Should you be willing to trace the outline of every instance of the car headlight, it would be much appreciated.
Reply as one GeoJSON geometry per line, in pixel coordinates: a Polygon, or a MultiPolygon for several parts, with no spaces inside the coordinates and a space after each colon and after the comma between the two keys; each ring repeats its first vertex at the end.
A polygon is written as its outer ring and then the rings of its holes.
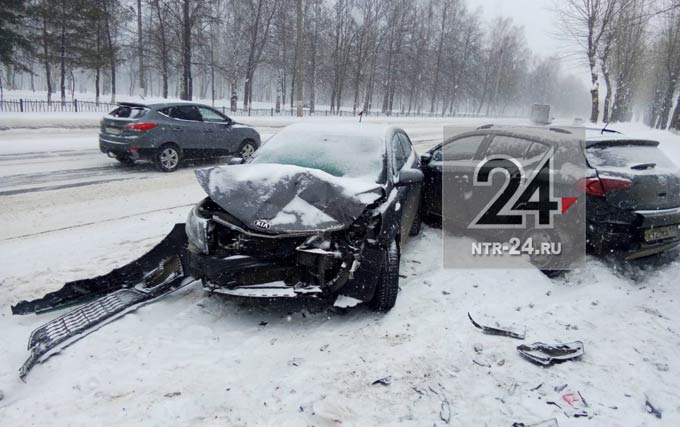
{"type": "Polygon", "coordinates": [[[210,220],[200,217],[197,212],[197,205],[190,212],[187,219],[185,227],[186,232],[189,243],[199,251],[204,254],[208,254],[209,250],[208,243],[208,236],[210,220]]]}

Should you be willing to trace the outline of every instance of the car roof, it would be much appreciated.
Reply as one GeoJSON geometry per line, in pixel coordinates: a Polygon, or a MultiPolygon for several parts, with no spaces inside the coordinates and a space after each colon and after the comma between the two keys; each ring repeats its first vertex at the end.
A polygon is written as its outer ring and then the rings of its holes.
{"type": "Polygon", "coordinates": [[[214,108],[204,104],[187,101],[174,101],[172,102],[151,103],[145,104],[146,103],[128,102],[120,102],[117,104],[121,106],[136,107],[158,109],[169,107],[178,106],[189,105],[207,107],[214,108]]]}
{"type": "Polygon", "coordinates": [[[558,126],[554,125],[543,126],[533,125],[497,125],[491,124],[480,126],[476,131],[484,131],[485,133],[510,134],[527,138],[544,140],[546,142],[557,143],[561,140],[585,137],[586,147],[601,145],[623,145],[628,144],[651,145],[658,145],[658,141],[642,138],[628,136],[616,130],[607,128],[588,127],[573,125],[558,126]],[[546,131],[552,132],[549,135],[546,131]],[[536,132],[532,131],[536,128],[536,132]]]}
{"type": "Polygon", "coordinates": [[[306,122],[296,123],[288,126],[283,130],[287,133],[311,133],[360,137],[373,138],[381,141],[385,140],[388,136],[395,132],[399,131],[404,132],[401,128],[389,125],[369,123],[349,123],[325,122],[306,122]]]}

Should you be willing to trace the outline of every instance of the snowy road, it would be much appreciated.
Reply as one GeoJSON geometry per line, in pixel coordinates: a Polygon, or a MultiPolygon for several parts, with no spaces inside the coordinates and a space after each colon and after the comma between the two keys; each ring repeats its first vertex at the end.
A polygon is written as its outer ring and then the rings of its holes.
{"type": "MultiPolygon", "coordinates": [[[[183,222],[191,205],[204,196],[189,167],[172,174],[161,174],[147,166],[125,167],[97,152],[95,129],[0,131],[0,298],[0,425],[90,425],[94,416],[106,425],[396,425],[445,425],[441,418],[450,413],[451,425],[508,426],[515,422],[529,423],[556,417],[560,426],[601,425],[680,425],[680,320],[678,313],[680,264],[675,253],[650,262],[630,266],[589,258],[586,268],[553,282],[534,270],[501,271],[441,270],[440,232],[429,228],[404,249],[400,301],[388,315],[379,315],[360,307],[343,316],[320,306],[305,307],[290,303],[257,304],[253,301],[207,296],[197,284],[105,327],[34,369],[25,385],[18,380],[17,370],[27,355],[25,344],[31,330],[61,313],[19,317],[10,316],[9,305],[21,299],[37,297],[69,280],[102,274],[145,253],[177,222],[183,222]],[[586,353],[581,361],[541,369],[521,359],[514,349],[520,341],[480,334],[467,320],[467,311],[529,326],[526,342],[583,340],[586,353]],[[579,391],[588,404],[586,418],[566,417],[572,410],[561,396],[579,391]],[[664,412],[660,420],[644,411],[646,398],[664,412]],[[371,385],[376,380],[391,375],[391,386],[371,385]]],[[[420,152],[440,139],[441,123],[425,120],[404,124],[420,152]]],[[[665,136],[663,147],[680,162],[679,137],[665,136]]],[[[274,132],[277,124],[255,123],[263,134],[274,132]]],[[[463,131],[479,123],[458,123],[463,131]]]]}

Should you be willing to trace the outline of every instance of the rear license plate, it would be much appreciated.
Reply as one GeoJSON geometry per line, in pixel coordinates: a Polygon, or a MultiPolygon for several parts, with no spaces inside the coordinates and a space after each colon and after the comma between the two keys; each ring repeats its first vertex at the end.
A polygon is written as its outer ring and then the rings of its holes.
{"type": "Polygon", "coordinates": [[[122,129],[111,127],[106,127],[105,130],[106,133],[114,135],[118,135],[122,134],[122,129]]]}
{"type": "Polygon", "coordinates": [[[678,225],[673,225],[671,226],[667,226],[649,229],[644,231],[644,239],[648,242],[666,239],[676,237],[678,236],[678,225]]]}

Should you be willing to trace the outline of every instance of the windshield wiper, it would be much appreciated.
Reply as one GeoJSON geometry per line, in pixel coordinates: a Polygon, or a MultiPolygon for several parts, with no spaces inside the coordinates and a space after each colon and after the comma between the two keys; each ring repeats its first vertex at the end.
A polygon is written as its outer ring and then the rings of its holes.
{"type": "Polygon", "coordinates": [[[632,166],[631,165],[631,169],[638,170],[642,170],[651,169],[655,167],[656,165],[656,163],[643,163],[645,164],[640,164],[632,166]]]}

